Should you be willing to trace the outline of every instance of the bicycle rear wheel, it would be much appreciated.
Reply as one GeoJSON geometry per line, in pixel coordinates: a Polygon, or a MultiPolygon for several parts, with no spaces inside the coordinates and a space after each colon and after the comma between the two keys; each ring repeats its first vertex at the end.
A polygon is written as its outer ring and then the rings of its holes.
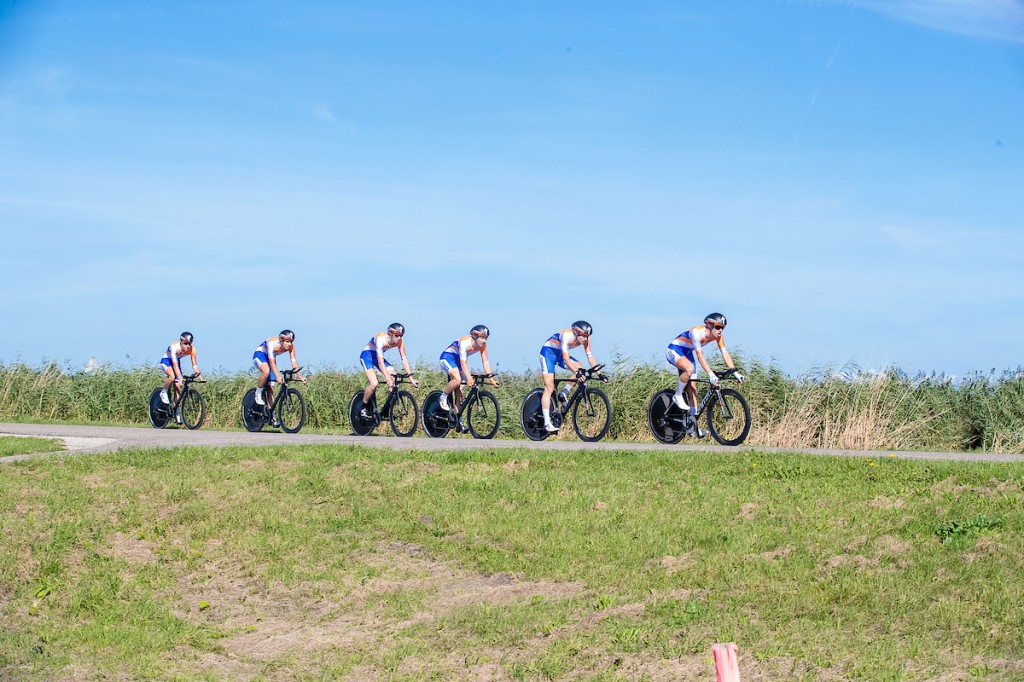
{"type": "Polygon", "coordinates": [[[664,389],[653,396],[648,407],[648,425],[655,438],[662,443],[671,444],[678,443],[686,433],[683,425],[682,416],[678,408],[674,406],[672,399],[675,393],[670,389],[664,389]]]}
{"type": "Polygon", "coordinates": [[[708,427],[712,435],[720,444],[732,446],[738,445],[744,441],[749,433],[751,425],[751,417],[749,405],[743,396],[734,389],[720,389],[721,401],[712,401],[708,407],[707,418],[708,427]]]}
{"type": "Polygon", "coordinates": [[[585,396],[578,400],[573,407],[572,418],[574,429],[581,440],[588,442],[596,442],[605,436],[610,425],[611,415],[611,408],[609,398],[599,389],[588,389],[585,396]]]}
{"type": "Polygon", "coordinates": [[[283,431],[290,434],[297,433],[305,423],[306,417],[306,406],[304,396],[299,390],[290,387],[281,389],[275,408],[280,426],[283,431]]]}
{"type": "Polygon", "coordinates": [[[364,407],[362,391],[357,391],[353,396],[349,408],[349,417],[350,425],[355,435],[365,436],[371,433],[376,425],[372,418],[365,418],[360,415],[360,412],[364,407]]]}
{"type": "Polygon", "coordinates": [[[204,422],[205,414],[205,402],[203,396],[197,391],[190,388],[182,400],[179,408],[183,423],[187,429],[192,430],[200,428],[204,422]]]}
{"type": "Polygon", "coordinates": [[[390,409],[390,426],[395,435],[399,437],[410,437],[415,433],[419,416],[419,411],[414,397],[409,391],[399,391],[390,409]]]}
{"type": "Polygon", "coordinates": [[[422,420],[423,428],[427,435],[434,438],[440,438],[444,437],[449,433],[451,426],[449,419],[449,412],[442,409],[440,405],[440,401],[441,391],[435,390],[428,394],[424,401],[422,409],[422,420]]]}
{"type": "Polygon", "coordinates": [[[469,428],[474,437],[478,439],[492,439],[496,434],[500,425],[500,407],[494,395],[487,391],[481,390],[473,404],[469,406],[467,419],[469,428]]]}
{"type": "Polygon", "coordinates": [[[262,429],[266,420],[264,415],[262,406],[256,404],[255,399],[256,389],[250,389],[244,394],[241,409],[241,419],[246,429],[251,432],[256,432],[262,429]]]}
{"type": "Polygon", "coordinates": [[[521,424],[524,432],[528,438],[534,441],[539,441],[544,440],[550,435],[544,427],[541,403],[543,392],[543,388],[536,388],[529,393],[524,400],[521,410],[521,424]]]}
{"type": "Polygon", "coordinates": [[[154,428],[161,429],[165,427],[170,419],[170,411],[169,406],[164,404],[160,397],[161,389],[157,387],[151,394],[148,405],[149,420],[154,428]]]}

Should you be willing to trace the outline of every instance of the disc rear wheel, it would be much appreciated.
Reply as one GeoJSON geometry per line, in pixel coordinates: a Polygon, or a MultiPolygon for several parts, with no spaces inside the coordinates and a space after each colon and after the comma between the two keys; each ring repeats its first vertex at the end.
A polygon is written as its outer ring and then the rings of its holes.
{"type": "Polygon", "coordinates": [[[165,427],[170,419],[170,414],[169,405],[165,405],[160,397],[161,389],[157,387],[151,394],[148,405],[148,411],[151,424],[154,428],[161,429],[165,427]]]}
{"type": "Polygon", "coordinates": [[[672,401],[675,392],[669,389],[664,389],[653,396],[648,407],[648,425],[655,438],[662,443],[673,444],[678,443],[686,433],[682,420],[682,415],[672,401]]]}
{"type": "Polygon", "coordinates": [[[452,428],[449,419],[449,412],[441,408],[440,401],[441,391],[434,390],[425,398],[422,409],[422,420],[423,428],[427,435],[434,438],[444,438],[452,428]]]}
{"type": "Polygon", "coordinates": [[[241,409],[241,417],[243,424],[248,431],[253,432],[261,431],[266,421],[263,411],[263,407],[259,405],[255,402],[255,395],[256,389],[250,389],[244,394],[241,409]]]}
{"type": "Polygon", "coordinates": [[[530,392],[524,400],[521,410],[521,424],[524,431],[528,438],[535,441],[545,440],[550,435],[544,427],[544,424],[541,405],[541,401],[543,394],[543,389],[537,388],[530,392]]]}

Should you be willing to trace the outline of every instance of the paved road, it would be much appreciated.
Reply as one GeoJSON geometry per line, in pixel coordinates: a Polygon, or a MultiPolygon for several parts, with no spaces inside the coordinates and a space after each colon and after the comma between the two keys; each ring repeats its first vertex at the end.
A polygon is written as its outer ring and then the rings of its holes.
{"type": "MultiPolygon", "coordinates": [[[[489,448],[523,448],[541,451],[564,450],[642,451],[651,450],[736,452],[741,451],[798,452],[822,455],[857,457],[888,457],[892,454],[899,458],[910,459],[1004,462],[1024,462],[1024,455],[1005,455],[986,453],[908,452],[814,449],[759,448],[744,446],[733,448],[714,445],[666,445],[655,443],[624,443],[602,442],[589,444],[574,440],[533,442],[526,440],[502,440],[480,441],[469,438],[430,439],[423,437],[401,439],[389,436],[367,436],[301,433],[290,435],[275,431],[252,433],[242,431],[188,430],[177,428],[158,430],[152,428],[0,423],[0,435],[17,435],[56,438],[64,441],[66,450],[62,454],[86,454],[124,449],[200,446],[323,444],[338,443],[374,447],[386,447],[401,450],[451,450],[489,448]]],[[[48,455],[17,455],[0,458],[0,463],[48,455]]]]}

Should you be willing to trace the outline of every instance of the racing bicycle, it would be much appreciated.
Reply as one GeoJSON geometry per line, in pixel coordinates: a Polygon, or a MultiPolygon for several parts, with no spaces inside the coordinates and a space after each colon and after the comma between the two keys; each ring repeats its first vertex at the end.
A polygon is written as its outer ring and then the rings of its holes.
{"type": "MultiPolygon", "coordinates": [[[[723,445],[734,446],[743,442],[749,434],[751,423],[750,407],[745,398],[734,389],[713,385],[709,380],[691,378],[689,382],[708,384],[710,388],[699,402],[696,415],[690,415],[688,411],[681,409],[673,402],[674,390],[665,389],[653,395],[648,408],[648,425],[656,439],[663,443],[677,444],[687,433],[698,433],[699,418],[706,410],[708,430],[717,442],[723,445]]],[[[732,379],[736,369],[727,369],[717,376],[721,379],[732,379]]]]}
{"type": "MultiPolygon", "coordinates": [[[[552,394],[550,415],[551,421],[556,427],[561,427],[567,415],[571,415],[574,430],[581,440],[588,442],[598,441],[605,436],[609,428],[612,414],[610,402],[605,393],[598,388],[591,388],[589,379],[596,378],[607,382],[607,378],[600,371],[604,365],[597,365],[589,369],[580,370],[574,378],[555,379],[555,390],[552,394]],[[558,383],[573,382],[577,384],[575,390],[564,399],[558,389],[558,383]],[[580,381],[585,376],[588,381],[580,381]]],[[[522,427],[528,438],[537,441],[546,439],[550,434],[545,428],[541,404],[544,388],[534,388],[526,397],[522,406],[521,417],[522,427]]]]}
{"type": "MultiPolygon", "coordinates": [[[[205,402],[203,397],[191,384],[196,383],[205,383],[205,379],[198,379],[199,374],[183,375],[183,388],[179,391],[174,389],[174,398],[167,405],[160,398],[161,388],[156,388],[151,394],[149,401],[149,416],[151,424],[154,428],[162,429],[172,421],[182,424],[189,430],[198,429],[203,423],[205,416],[205,402]]],[[[169,391],[175,388],[173,383],[169,391]]]]}
{"type": "Polygon", "coordinates": [[[249,389],[244,395],[241,408],[241,418],[246,429],[251,432],[259,431],[268,423],[273,428],[280,428],[287,433],[297,433],[306,421],[306,407],[304,395],[297,389],[287,385],[294,380],[294,375],[301,371],[301,367],[289,370],[279,371],[279,388],[274,394],[274,400],[269,399],[270,392],[266,384],[263,389],[264,405],[257,404],[255,400],[256,388],[249,389]]]}
{"type": "MultiPolygon", "coordinates": [[[[483,380],[494,378],[494,373],[472,375],[475,382],[464,396],[459,409],[443,410],[440,405],[441,390],[432,391],[424,400],[422,417],[424,430],[429,437],[442,438],[452,430],[472,433],[473,437],[479,439],[492,439],[496,434],[500,425],[500,407],[493,393],[479,387],[483,380]]],[[[449,396],[449,401],[454,401],[454,396],[449,396]]]]}
{"type": "Polygon", "coordinates": [[[349,408],[349,420],[354,433],[361,436],[370,434],[384,420],[389,421],[392,430],[397,437],[411,437],[416,431],[419,411],[415,398],[410,392],[399,389],[399,384],[408,381],[412,374],[396,373],[384,404],[380,410],[377,409],[376,395],[373,396],[367,409],[368,417],[362,417],[360,413],[364,406],[362,389],[353,395],[349,408]]]}

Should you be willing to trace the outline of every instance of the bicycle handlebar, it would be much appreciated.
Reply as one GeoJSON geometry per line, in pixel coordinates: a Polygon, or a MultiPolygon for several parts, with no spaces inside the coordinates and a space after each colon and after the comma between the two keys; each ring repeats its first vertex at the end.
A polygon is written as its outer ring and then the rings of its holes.
{"type": "MultiPolygon", "coordinates": [[[[604,377],[600,370],[606,365],[603,364],[599,364],[592,367],[581,370],[587,375],[588,380],[595,376],[604,377]]],[[[570,378],[561,378],[555,380],[556,384],[562,382],[576,382],[579,380],[574,376],[570,378]]]]}
{"type": "MultiPolygon", "coordinates": [[[[715,372],[719,379],[734,379],[733,374],[739,371],[738,368],[728,368],[719,373],[715,372]]],[[[709,379],[691,377],[690,382],[697,383],[711,383],[709,379]]]]}

